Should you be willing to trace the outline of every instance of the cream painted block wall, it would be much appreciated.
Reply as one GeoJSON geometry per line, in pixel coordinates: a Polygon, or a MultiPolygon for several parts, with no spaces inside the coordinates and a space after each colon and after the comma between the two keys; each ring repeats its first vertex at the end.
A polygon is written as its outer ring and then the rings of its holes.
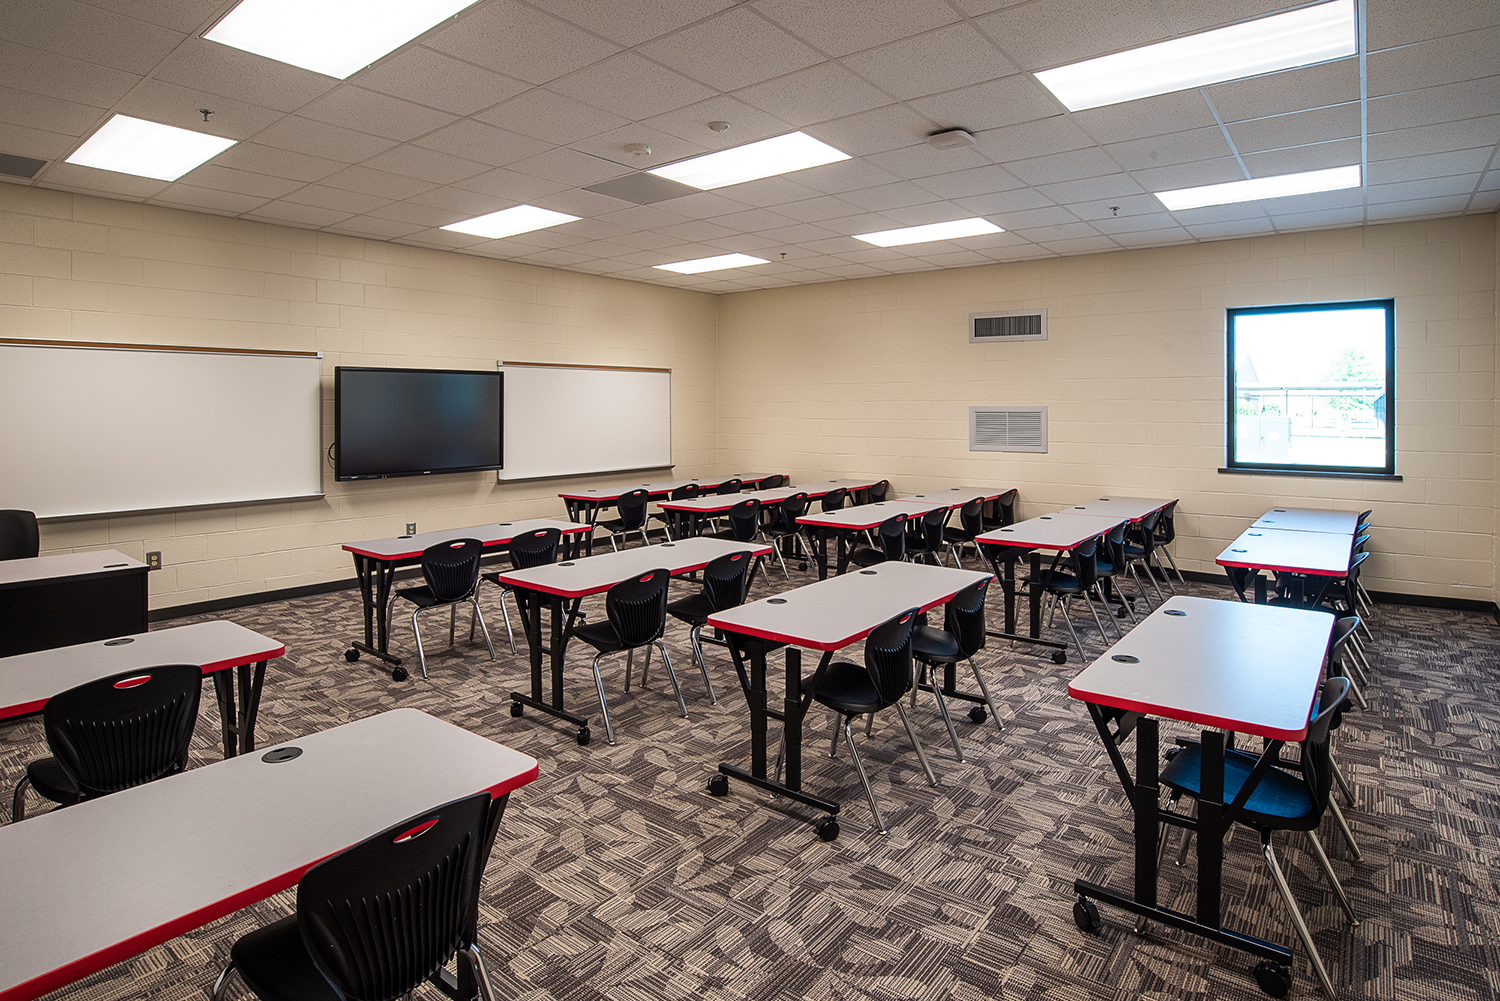
{"type": "Polygon", "coordinates": [[[790,466],[793,477],[843,473],[889,477],[900,492],[956,482],[1020,487],[1020,516],[1031,517],[1103,493],[1180,496],[1176,557],[1182,568],[1218,573],[1213,558],[1255,517],[1274,504],[1374,509],[1375,528],[1365,582],[1371,589],[1493,601],[1497,593],[1495,426],[1496,422],[1496,216],[1486,215],[1023,262],[730,294],[719,298],[719,463],[790,466]],[[1224,309],[1229,306],[1389,297],[1397,300],[1397,470],[1403,482],[1219,474],[1224,448],[1224,309]],[[967,407],[979,404],[1047,404],[1051,450],[1046,455],[968,452],[967,407]],[[968,344],[966,320],[971,311],[1046,307],[1049,340],[1001,345],[968,344]]]}
{"type": "MultiPolygon", "coordinates": [[[[707,473],[715,469],[715,298],[710,295],[460,255],[0,183],[0,336],[322,351],[325,380],[324,445],[332,440],[332,376],[335,365],[489,368],[499,359],[672,367],[674,476],[707,473]]],[[[492,472],[339,484],[325,471],[325,500],[48,522],[41,527],[44,553],[111,546],[141,560],[147,550],[162,550],[165,569],[150,576],[153,608],[353,577],[343,542],[400,534],[409,520],[428,530],[564,513],[556,492],[572,480],[498,484],[492,472]]]]}

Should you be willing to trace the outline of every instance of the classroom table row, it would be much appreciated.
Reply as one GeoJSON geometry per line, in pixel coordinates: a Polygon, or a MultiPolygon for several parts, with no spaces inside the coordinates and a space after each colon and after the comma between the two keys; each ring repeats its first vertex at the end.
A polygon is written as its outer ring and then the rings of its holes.
{"type": "Polygon", "coordinates": [[[1289,602],[1318,606],[1334,582],[1348,576],[1355,557],[1356,534],[1362,516],[1354,512],[1326,509],[1274,508],[1259,517],[1221,552],[1215,562],[1224,568],[1237,592],[1244,598],[1248,589],[1255,603],[1266,603],[1268,581],[1259,574],[1264,570],[1281,576],[1289,602]],[[1308,580],[1316,581],[1316,588],[1310,595],[1305,588],[1308,580]]]}

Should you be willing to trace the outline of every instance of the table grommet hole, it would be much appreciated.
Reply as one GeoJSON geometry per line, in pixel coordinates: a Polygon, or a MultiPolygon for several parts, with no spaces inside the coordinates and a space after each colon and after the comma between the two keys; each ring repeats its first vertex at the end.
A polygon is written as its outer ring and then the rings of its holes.
{"type": "Polygon", "coordinates": [[[268,751],[262,755],[261,760],[267,763],[281,763],[295,759],[303,753],[301,748],[296,746],[285,746],[268,751]]]}
{"type": "Polygon", "coordinates": [[[575,565],[572,561],[568,562],[563,562],[558,564],[558,566],[563,567],[571,567],[575,565]]]}
{"type": "Polygon", "coordinates": [[[112,647],[127,645],[135,642],[134,638],[128,637],[124,637],[103,642],[105,646],[112,647]]]}
{"type": "Polygon", "coordinates": [[[1165,615],[1179,617],[1185,617],[1188,613],[1179,609],[1168,609],[1163,611],[1165,615]]]}
{"type": "Polygon", "coordinates": [[[783,604],[787,603],[787,599],[781,598],[771,598],[766,600],[768,604],[783,604]]]}
{"type": "Polygon", "coordinates": [[[1229,551],[1239,553],[1244,553],[1248,551],[1245,549],[1232,549],[1229,551]]]}
{"type": "Polygon", "coordinates": [[[1111,657],[1112,661],[1128,664],[1136,664],[1140,662],[1139,658],[1135,656],[1126,654],[1116,654],[1111,657]]]}

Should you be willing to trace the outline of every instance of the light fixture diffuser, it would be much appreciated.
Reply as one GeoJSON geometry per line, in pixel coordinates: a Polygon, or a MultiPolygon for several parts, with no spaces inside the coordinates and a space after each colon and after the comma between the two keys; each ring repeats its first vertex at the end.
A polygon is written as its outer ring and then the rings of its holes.
{"type": "Polygon", "coordinates": [[[471,5],[477,0],[243,0],[202,37],[219,43],[342,80],[471,5]]]}
{"type": "Polygon", "coordinates": [[[441,229],[491,239],[499,239],[551,227],[576,220],[581,217],[523,204],[440,227],[441,229]]]}
{"type": "Polygon", "coordinates": [[[653,169],[649,173],[698,188],[708,190],[848,159],[850,156],[802,132],[798,131],[705,155],[653,169]]]}
{"type": "Polygon", "coordinates": [[[1005,232],[1001,228],[981,218],[974,218],[908,227],[864,234],[856,234],[854,238],[882,247],[891,247],[1005,232]]]}
{"type": "Polygon", "coordinates": [[[1154,193],[1170,212],[1209,206],[1360,187],[1363,180],[1359,164],[1320,170],[1273,176],[1154,193]]]}
{"type": "Polygon", "coordinates": [[[768,263],[767,260],[739,253],[724,255],[655,266],[655,268],[683,274],[697,274],[712,271],[743,267],[768,263]]]}
{"type": "Polygon", "coordinates": [[[166,181],[173,181],[235,144],[234,140],[115,114],[64,162],[166,181]]]}
{"type": "Polygon", "coordinates": [[[1354,0],[1333,1],[1248,21],[1036,73],[1036,77],[1072,112],[1273,72],[1354,55],[1358,51],[1354,0]]]}

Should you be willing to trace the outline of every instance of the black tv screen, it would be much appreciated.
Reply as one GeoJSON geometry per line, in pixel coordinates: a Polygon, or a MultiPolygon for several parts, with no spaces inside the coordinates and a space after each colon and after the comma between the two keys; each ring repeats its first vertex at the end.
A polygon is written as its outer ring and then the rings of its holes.
{"type": "Polygon", "coordinates": [[[349,367],[335,368],[335,478],[340,481],[496,469],[502,468],[503,374],[483,371],[349,367]]]}

